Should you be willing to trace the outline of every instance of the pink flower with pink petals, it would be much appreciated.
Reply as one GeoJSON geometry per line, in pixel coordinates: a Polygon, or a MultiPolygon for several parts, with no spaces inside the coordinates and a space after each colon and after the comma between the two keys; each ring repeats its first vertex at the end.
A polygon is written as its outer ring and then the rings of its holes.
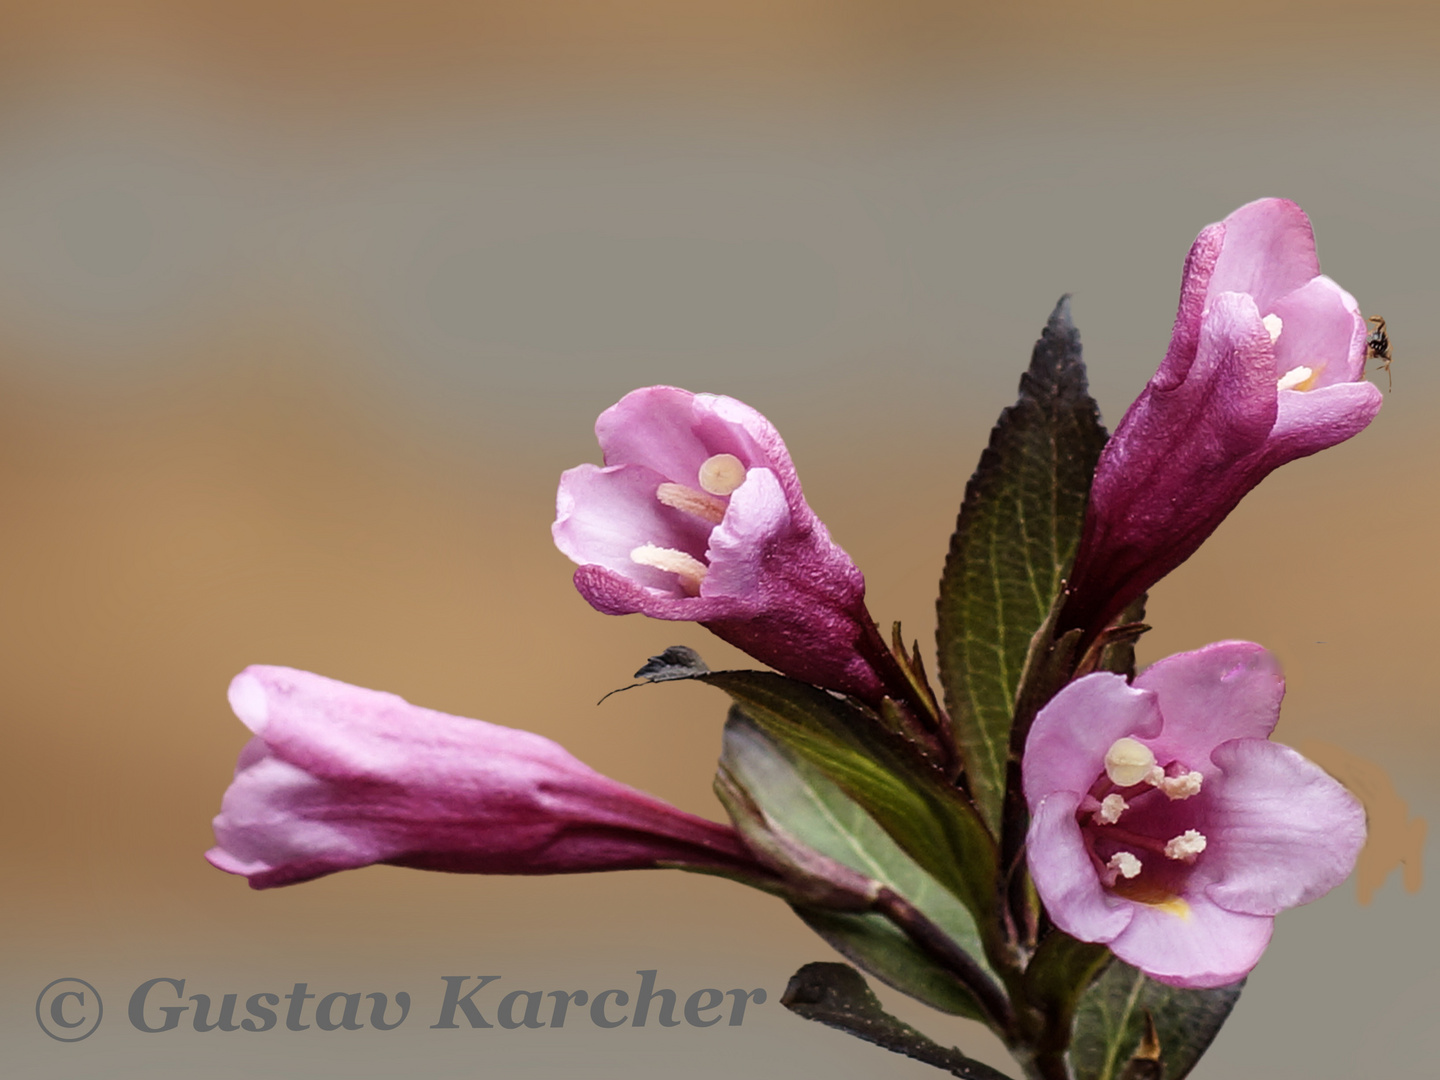
{"type": "Polygon", "coordinates": [[[600,416],[595,427],[606,465],[581,465],[562,474],[552,535],[559,549],[579,565],[574,584],[590,604],[606,614],[643,613],[655,618],[696,622],[786,675],[872,700],[882,695],[882,679],[873,664],[885,654],[864,602],[864,578],[805,501],[794,466],[779,433],[759,412],[732,398],[658,386],[633,391],[600,416]]]}
{"type": "Polygon", "coordinates": [[[1024,790],[1032,818],[1027,844],[1029,871],[1054,925],[1082,941],[1105,943],[1115,955],[1165,984],[1202,989],[1236,982],[1254,968],[1270,938],[1274,917],[1280,910],[1315,900],[1349,876],[1365,840],[1365,813],[1355,796],[1294,750],[1267,740],[1277,721],[1284,683],[1273,655],[1251,642],[1221,642],[1157,662],[1129,684],[1119,675],[1098,672],[1070,683],[1039,713],[1029,734],[1023,761],[1024,790]]]}
{"type": "Polygon", "coordinates": [[[1105,447],[1098,463],[1062,625],[1096,633],[1142,593],[1192,555],[1241,499],[1276,467],[1347,440],[1367,426],[1381,407],[1380,389],[1365,380],[1367,327],[1354,298],[1320,271],[1310,221],[1293,201],[1271,198],[1250,203],[1200,233],[1186,260],[1177,317],[1166,358],[1105,447]]]}
{"type": "Polygon", "coordinates": [[[205,856],[217,868],[247,877],[254,888],[281,886],[377,863],[465,873],[542,874],[662,867],[691,868],[770,880],[733,829],[687,813],[591,770],[554,742],[535,734],[419,708],[394,695],[356,687],[292,668],[255,666],[233,679],[228,697],[236,714],[255,734],[244,749],[214,825],[216,844],[205,856]]]}

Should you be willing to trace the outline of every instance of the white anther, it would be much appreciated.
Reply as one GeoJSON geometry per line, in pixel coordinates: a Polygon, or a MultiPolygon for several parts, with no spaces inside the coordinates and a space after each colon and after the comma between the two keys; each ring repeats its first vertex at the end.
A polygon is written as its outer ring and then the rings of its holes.
{"type": "Polygon", "coordinates": [[[1140,874],[1142,867],[1141,861],[1130,852],[1121,851],[1112,856],[1107,864],[1107,868],[1116,871],[1126,879],[1132,879],[1140,874]]]}
{"type": "Polygon", "coordinates": [[[1268,331],[1272,344],[1277,340],[1281,334],[1283,327],[1282,319],[1273,313],[1264,317],[1262,321],[1268,331]]]}
{"type": "Polygon", "coordinates": [[[1167,842],[1164,849],[1164,853],[1167,858],[1188,862],[1193,862],[1197,856],[1205,850],[1207,845],[1207,840],[1198,830],[1190,829],[1167,842]]]}
{"type": "Polygon", "coordinates": [[[708,569],[704,563],[685,552],[649,544],[645,544],[632,550],[629,556],[632,562],[675,574],[679,577],[682,588],[691,596],[697,596],[708,569]]]}
{"type": "Polygon", "coordinates": [[[1277,380],[1277,390],[1303,389],[1310,388],[1306,385],[1313,377],[1315,372],[1312,368],[1302,365],[1289,370],[1277,380]]]}
{"type": "Polygon", "coordinates": [[[1191,771],[1174,777],[1164,777],[1158,780],[1155,784],[1171,801],[1185,800],[1199,793],[1202,786],[1203,776],[1200,772],[1191,771]]]}
{"type": "Polygon", "coordinates": [[[1106,774],[1113,783],[1120,787],[1128,787],[1145,780],[1156,763],[1153,752],[1139,741],[1129,737],[1122,737],[1114,742],[1107,751],[1104,759],[1106,774]]]}
{"type": "Polygon", "coordinates": [[[1111,793],[1102,800],[1093,818],[1094,823],[1098,825],[1108,825],[1116,823],[1128,806],[1122,796],[1117,793],[1111,793]]]}
{"type": "Polygon", "coordinates": [[[657,487],[656,498],[663,504],[700,518],[712,524],[718,524],[723,520],[726,510],[726,504],[716,497],[676,483],[662,483],[657,487]]]}
{"type": "Polygon", "coordinates": [[[719,496],[728,496],[744,482],[746,477],[746,468],[739,458],[731,454],[723,453],[709,457],[699,468],[698,480],[701,488],[712,495],[719,496]]]}

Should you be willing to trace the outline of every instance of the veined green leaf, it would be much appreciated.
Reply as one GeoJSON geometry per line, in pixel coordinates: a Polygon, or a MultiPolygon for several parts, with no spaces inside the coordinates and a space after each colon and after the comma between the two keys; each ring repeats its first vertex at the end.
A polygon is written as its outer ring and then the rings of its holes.
{"type": "Polygon", "coordinates": [[[1155,981],[1117,959],[1090,987],[1080,1001],[1071,1042],[1070,1061],[1077,1080],[1120,1080],[1145,1034],[1147,1012],[1154,1024],[1165,1080],[1182,1080],[1193,1068],[1220,1030],[1239,996],[1244,982],[1209,990],[1194,990],[1171,987],[1155,981]]]}
{"type": "MultiPolygon", "coordinates": [[[[974,918],[958,899],[911,859],[859,804],[806,759],[779,743],[736,707],[727,721],[719,768],[768,819],[767,824],[808,848],[899,893],[977,962],[988,975],[974,918]]],[[[981,1021],[984,1016],[969,991],[879,915],[800,910],[801,917],[842,953],[898,988],[939,1008],[981,1021]],[[904,957],[892,955],[897,946],[904,957]]],[[[734,816],[738,816],[721,784],[716,788],[734,816]]]]}
{"type": "Polygon", "coordinates": [[[979,926],[994,927],[996,845],[963,795],[925,764],[903,752],[874,716],[825,691],[769,672],[710,672],[696,678],[725,690],[759,729],[784,748],[790,760],[806,762],[853,800],[909,858],[961,901],[979,926]]]}
{"type": "Polygon", "coordinates": [[[1071,322],[1067,296],[1058,303],[1035,347],[1015,405],[1003,411],[965,493],[941,582],[937,630],[941,679],[974,801],[991,833],[999,835],[1016,690],[1032,636],[1045,619],[1077,548],[1091,479],[1106,438],[1094,400],[1089,395],[1078,333],[1071,322]]]}

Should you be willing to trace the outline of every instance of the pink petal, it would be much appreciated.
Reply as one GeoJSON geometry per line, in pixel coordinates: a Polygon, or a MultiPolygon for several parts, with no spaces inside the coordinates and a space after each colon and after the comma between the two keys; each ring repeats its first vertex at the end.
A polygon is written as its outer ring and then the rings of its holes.
{"type": "Polygon", "coordinates": [[[1108,944],[1116,956],[1164,984],[1190,988],[1212,988],[1237,982],[1255,966],[1271,938],[1273,918],[1230,912],[1201,897],[1186,897],[1188,912],[1182,916],[1160,907],[1140,903],[1132,904],[1133,916],[1126,929],[1108,944]]]}
{"type": "Polygon", "coordinates": [[[1324,771],[1289,747],[1258,739],[1236,739],[1216,748],[1211,757],[1225,774],[1208,801],[1203,828],[1214,850],[1206,850],[1207,876],[1217,880],[1205,891],[1214,902],[1229,911],[1272,916],[1278,911],[1312,901],[1342,883],[1353,868],[1366,838],[1365,812],[1357,799],[1324,771]]]}
{"type": "Polygon", "coordinates": [[[1159,759],[1176,758],[1188,768],[1209,776],[1214,770],[1209,754],[1219,743],[1236,738],[1266,738],[1276,725],[1285,684],[1276,658],[1258,644],[1232,641],[1211,644],[1195,651],[1173,655],[1155,663],[1136,678],[1134,687],[1158,694],[1165,729],[1152,746],[1159,759]]]}
{"type": "Polygon", "coordinates": [[[762,587],[762,579],[770,562],[773,545],[792,527],[792,516],[784,494],[774,474],[767,469],[756,468],[749,471],[744,482],[731,496],[725,518],[710,534],[707,555],[710,569],[700,589],[703,597],[727,595],[741,597],[753,593],[762,587]]]}
{"type": "Polygon", "coordinates": [[[1244,293],[1253,297],[1260,310],[1269,313],[1279,298],[1300,288],[1320,273],[1311,223],[1298,205],[1288,199],[1268,198],[1252,202],[1231,213],[1223,222],[1225,229],[1224,244],[1209,284],[1211,294],[1226,292],[1244,293]]]}
{"type": "Polygon", "coordinates": [[[1207,305],[1210,282],[1224,242],[1225,226],[1219,222],[1202,229],[1187,255],[1183,271],[1180,298],[1170,344],[1165,357],[1150,384],[1155,390],[1169,390],[1183,383],[1196,356],[1202,317],[1207,305]]]}
{"type": "MultiPolygon", "coordinates": [[[[652,386],[631,392],[599,416],[595,430],[607,465],[642,464],[660,473],[669,481],[694,485],[701,465],[710,456],[723,450],[708,448],[696,431],[696,394],[670,386],[652,386]]],[[[727,439],[723,452],[733,453],[742,447],[739,440],[727,439]]],[[[738,455],[748,464],[748,454],[738,455]]]]}
{"type": "Polygon", "coordinates": [[[676,575],[634,563],[629,554],[646,543],[681,551],[698,557],[704,552],[712,525],[658,501],[656,491],[666,477],[643,465],[600,467],[586,464],[563,473],[557,495],[557,516],[551,532],[557,547],[575,562],[606,567],[663,596],[685,596],[676,575]]]}
{"type": "Polygon", "coordinates": [[[1279,464],[1316,453],[1358,434],[1374,419],[1384,401],[1380,388],[1367,380],[1323,386],[1307,391],[1280,391],[1276,424],[1263,453],[1267,471],[1279,464]]]}
{"type": "Polygon", "coordinates": [[[640,584],[628,576],[598,565],[587,565],[577,568],[573,578],[577,590],[590,605],[603,614],[616,615],[643,613],[651,618],[708,623],[715,620],[754,618],[756,609],[752,597],[710,596],[693,597],[661,595],[658,590],[640,584]]]}
{"type": "Polygon", "coordinates": [[[1277,378],[1299,365],[1316,371],[1315,387],[1352,382],[1362,377],[1365,361],[1366,324],[1353,297],[1328,277],[1321,276],[1276,301],[1271,312],[1282,319],[1282,329],[1275,345],[1277,378]]]}
{"type": "Polygon", "coordinates": [[[1027,840],[1026,856],[1031,875],[1047,912],[1058,927],[1080,941],[1109,943],[1125,930],[1132,919],[1136,905],[1109,895],[1101,885],[1092,861],[1086,849],[1075,815],[1080,797],[1072,792],[1060,791],[1043,799],[1033,814],[1027,840]]]}
{"type": "Polygon", "coordinates": [[[1064,687],[1037,715],[1027,739],[1022,765],[1025,796],[1032,810],[1054,792],[1068,792],[1083,796],[1104,771],[1104,756],[1115,740],[1126,736],[1149,738],[1159,734],[1162,722],[1154,693],[1131,687],[1121,675],[1101,672],[1088,675],[1064,687]]]}

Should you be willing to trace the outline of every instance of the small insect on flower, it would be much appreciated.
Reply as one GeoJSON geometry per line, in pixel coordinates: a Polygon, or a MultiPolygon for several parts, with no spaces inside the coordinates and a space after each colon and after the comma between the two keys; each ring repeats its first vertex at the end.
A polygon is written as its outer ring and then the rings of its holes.
{"type": "Polygon", "coordinates": [[[1387,389],[1394,389],[1390,371],[1392,358],[1386,324],[1384,317],[1369,317],[1367,321],[1375,324],[1375,328],[1369,335],[1366,342],[1366,360],[1379,360],[1387,376],[1387,389]]]}

